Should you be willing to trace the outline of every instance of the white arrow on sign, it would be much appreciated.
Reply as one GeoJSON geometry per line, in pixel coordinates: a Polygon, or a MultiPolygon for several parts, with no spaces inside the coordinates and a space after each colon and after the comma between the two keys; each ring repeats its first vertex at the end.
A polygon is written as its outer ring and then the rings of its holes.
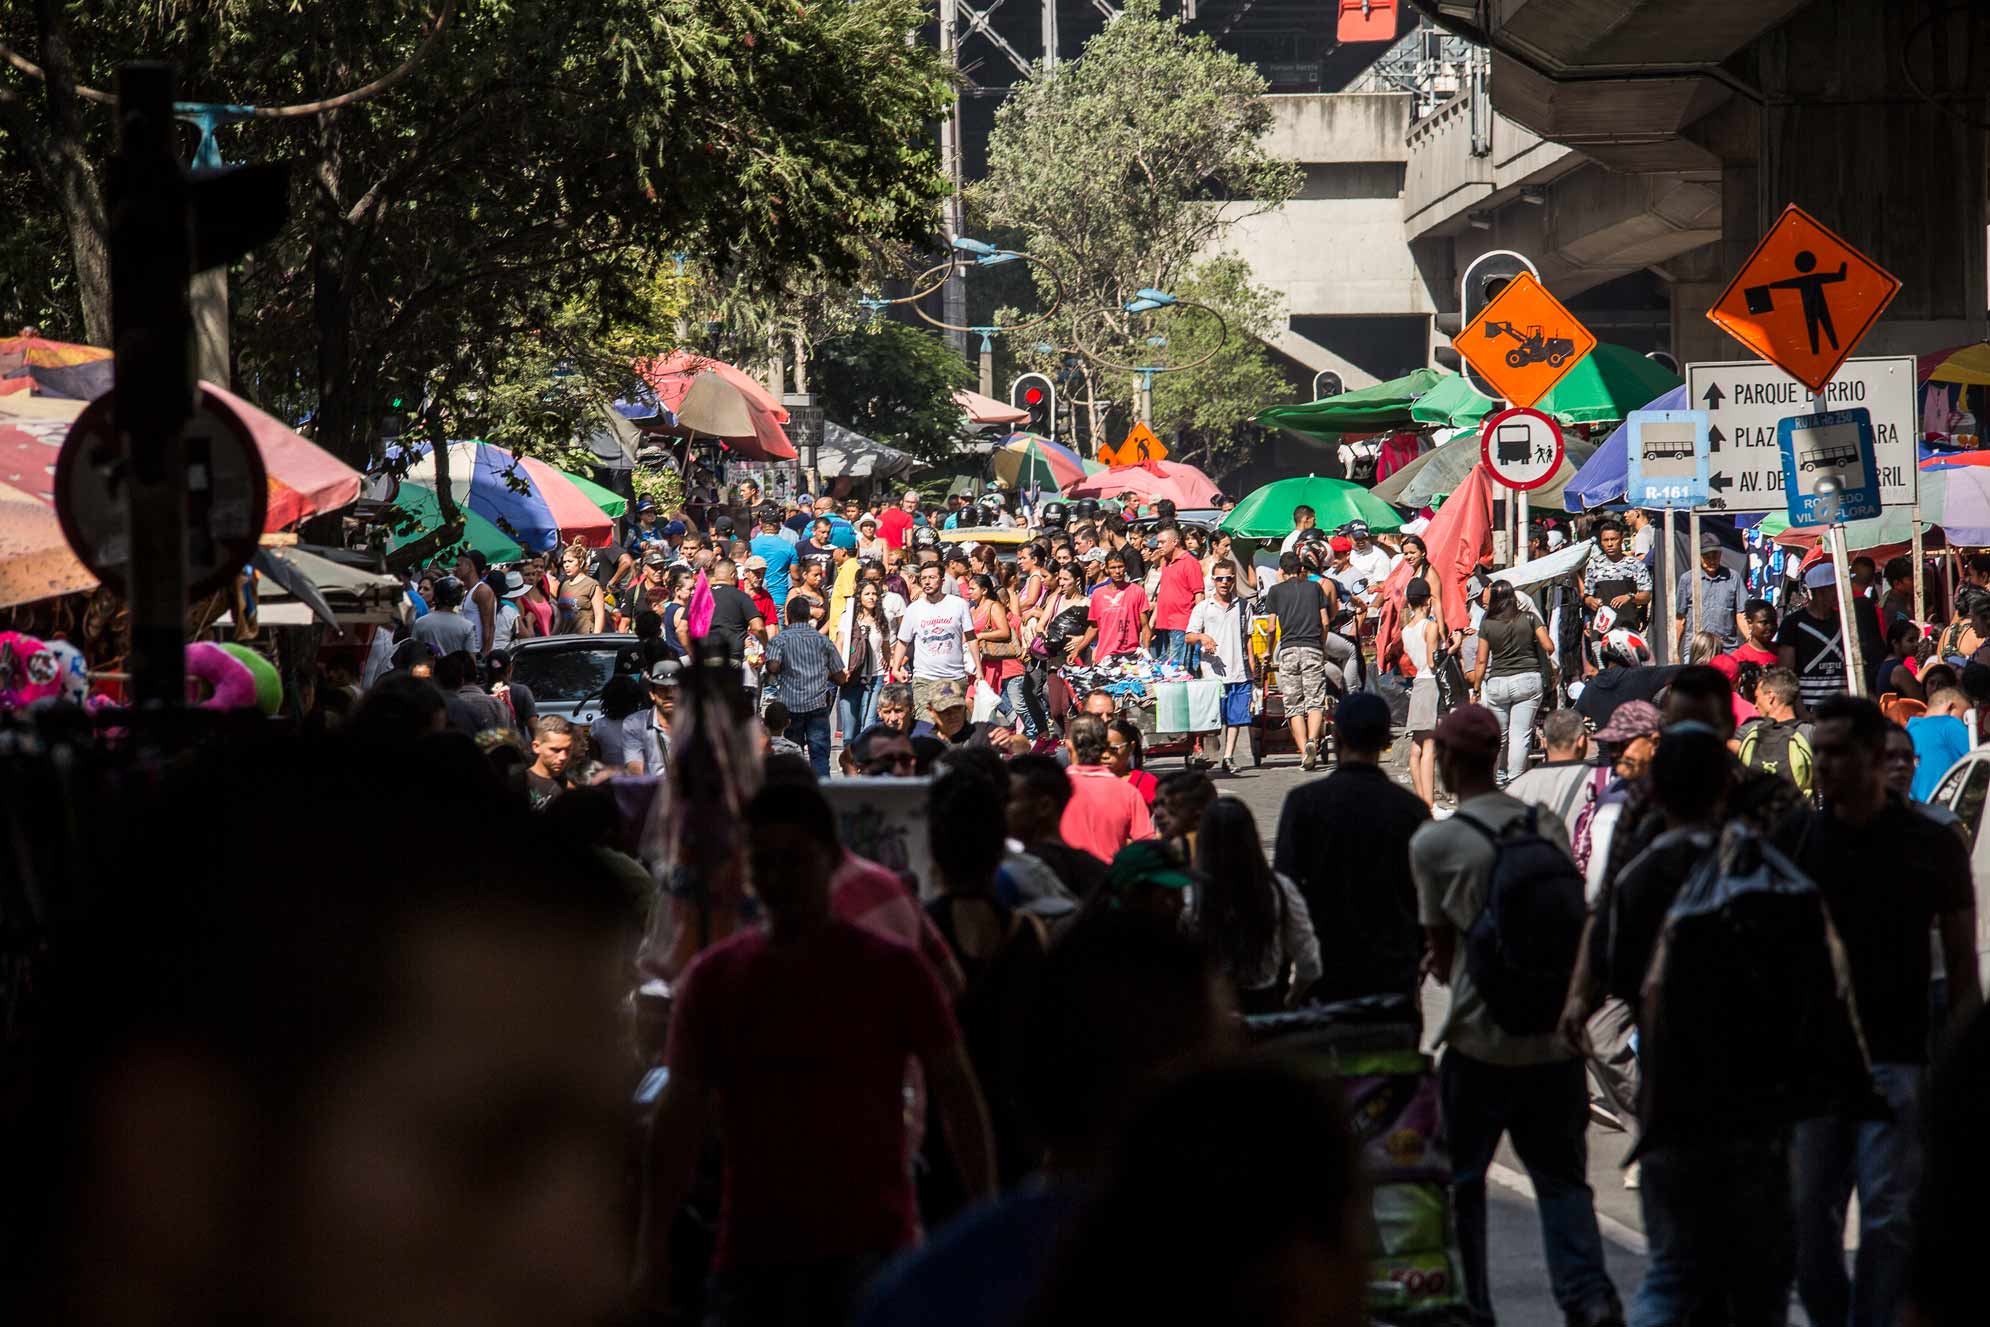
{"type": "Polygon", "coordinates": [[[1709,412],[1709,508],[1739,511],[1783,511],[1788,503],[1776,425],[1786,417],[1862,407],[1871,412],[1876,466],[1883,506],[1907,506],[1918,500],[1916,362],[1912,356],[1857,358],[1848,360],[1820,398],[1774,365],[1760,360],[1692,363],[1687,366],[1687,407],[1709,412]]]}

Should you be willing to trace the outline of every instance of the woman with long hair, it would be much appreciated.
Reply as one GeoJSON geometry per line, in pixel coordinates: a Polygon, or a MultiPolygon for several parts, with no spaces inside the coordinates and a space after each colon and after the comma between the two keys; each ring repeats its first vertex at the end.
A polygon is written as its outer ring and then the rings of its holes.
{"type": "Polygon", "coordinates": [[[1479,627],[1480,644],[1471,680],[1485,704],[1499,718],[1505,755],[1500,781],[1502,787],[1526,770],[1534,720],[1555,676],[1554,645],[1544,625],[1520,605],[1515,588],[1506,581],[1494,581],[1489,588],[1486,610],[1479,627]]]}
{"type": "Polygon", "coordinates": [[[877,695],[886,682],[891,647],[898,624],[888,614],[881,585],[873,580],[859,580],[852,598],[845,605],[834,637],[837,648],[844,660],[848,679],[837,691],[837,719],[846,746],[876,720],[877,695]]]}
{"type": "Polygon", "coordinates": [[[1034,739],[1047,725],[1047,715],[1040,719],[1025,691],[1025,675],[1019,623],[1010,616],[991,576],[971,573],[967,579],[967,595],[977,643],[981,650],[981,680],[1002,697],[1004,708],[1012,715],[1025,736],[1034,739]]]}
{"type": "Polygon", "coordinates": [[[526,560],[522,570],[527,587],[527,593],[520,602],[523,610],[530,617],[532,624],[531,635],[542,637],[553,634],[557,613],[552,594],[554,583],[547,570],[547,558],[543,555],[534,555],[526,560]]]}
{"type": "Polygon", "coordinates": [[[1153,804],[1158,784],[1156,776],[1144,770],[1144,750],[1142,733],[1131,721],[1116,718],[1108,723],[1107,748],[1105,754],[1105,764],[1114,774],[1130,783],[1141,795],[1150,808],[1153,804]]]}
{"type": "Polygon", "coordinates": [[[1088,606],[1083,574],[1075,563],[1063,563],[1057,565],[1051,577],[1049,590],[1039,604],[1036,611],[1038,630],[1042,631],[1065,609],[1082,604],[1088,606]]]}
{"type": "Polygon", "coordinates": [[[1238,990],[1245,1014],[1268,1013],[1297,1005],[1323,971],[1319,945],[1307,907],[1293,882],[1274,871],[1266,859],[1256,821],[1247,805],[1235,796],[1221,796],[1203,810],[1195,842],[1194,864],[1199,874],[1193,924],[1238,990]]]}
{"type": "Polygon", "coordinates": [[[1404,587],[1405,613],[1403,628],[1403,651],[1416,670],[1411,686],[1406,727],[1411,743],[1410,768],[1414,790],[1428,805],[1435,805],[1436,790],[1434,730],[1438,722],[1440,705],[1435,667],[1443,646],[1443,637],[1432,616],[1432,594],[1427,582],[1413,577],[1404,587]]]}

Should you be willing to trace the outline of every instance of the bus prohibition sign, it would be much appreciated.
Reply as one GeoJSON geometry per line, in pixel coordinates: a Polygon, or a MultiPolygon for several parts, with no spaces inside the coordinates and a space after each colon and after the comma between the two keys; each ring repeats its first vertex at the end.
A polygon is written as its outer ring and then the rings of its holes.
{"type": "Polygon", "coordinates": [[[1488,474],[1499,484],[1517,491],[1536,490],[1550,483],[1560,468],[1566,452],[1562,432],[1552,418],[1535,409],[1520,406],[1487,417],[1481,428],[1481,455],[1488,474]]]}

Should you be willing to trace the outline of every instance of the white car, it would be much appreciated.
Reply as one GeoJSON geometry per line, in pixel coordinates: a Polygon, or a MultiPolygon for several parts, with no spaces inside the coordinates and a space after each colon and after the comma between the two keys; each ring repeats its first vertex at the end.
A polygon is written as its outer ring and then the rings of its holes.
{"type": "Polygon", "coordinates": [[[1950,810],[1963,822],[1972,843],[1971,862],[1976,899],[1977,948],[1980,979],[1990,989],[1990,833],[1985,833],[1985,811],[1990,802],[1990,746],[1979,746],[1964,756],[1944,774],[1927,801],[1950,810]]]}

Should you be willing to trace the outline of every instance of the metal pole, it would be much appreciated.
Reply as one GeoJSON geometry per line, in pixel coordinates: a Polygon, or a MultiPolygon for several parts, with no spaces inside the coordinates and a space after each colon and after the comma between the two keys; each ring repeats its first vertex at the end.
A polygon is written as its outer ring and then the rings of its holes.
{"type": "Polygon", "coordinates": [[[1834,519],[1829,528],[1842,637],[1848,673],[1848,689],[1853,696],[1864,697],[1867,693],[1864,662],[1859,647],[1859,633],[1853,616],[1858,610],[1858,602],[1852,595],[1847,564],[1848,560],[1844,522],[1834,519]]]}
{"type": "MultiPolygon", "coordinates": [[[[1676,596],[1675,512],[1668,506],[1663,509],[1662,543],[1663,594],[1654,594],[1654,611],[1677,612],[1672,601],[1676,596]]],[[[1673,639],[1672,633],[1661,629],[1651,633],[1648,639],[1655,640],[1673,639]]],[[[1672,655],[1666,662],[1679,663],[1679,651],[1675,643],[1672,655]]]]}
{"type": "Polygon", "coordinates": [[[1516,565],[1528,559],[1530,523],[1530,499],[1527,491],[1520,490],[1515,493],[1516,503],[1516,540],[1514,561],[1516,565]]]}
{"type": "Polygon", "coordinates": [[[983,333],[980,346],[979,359],[980,385],[979,390],[982,395],[991,397],[994,389],[994,357],[991,337],[983,333]]]}
{"type": "MultiPolygon", "coordinates": [[[[1687,619],[1687,628],[1682,634],[1682,643],[1690,644],[1690,636],[1704,629],[1703,608],[1703,579],[1698,573],[1701,530],[1701,511],[1696,507],[1689,510],[1689,567],[1691,571],[1690,614],[1687,619]]],[[[1689,655],[1689,649],[1682,649],[1682,655],[1689,655]]],[[[1677,614],[1679,605],[1672,609],[1677,614]]]]}
{"type": "MultiPolygon", "coordinates": [[[[941,165],[949,190],[944,210],[948,242],[964,234],[964,215],[961,190],[962,178],[960,155],[960,102],[956,81],[950,81],[947,105],[940,124],[941,165]]],[[[951,71],[957,66],[958,26],[958,0],[939,0],[939,43],[942,63],[951,71]]],[[[943,321],[958,326],[967,324],[964,273],[957,264],[943,285],[943,321]]],[[[957,352],[965,356],[967,348],[965,332],[949,331],[947,335],[957,352]]]]}
{"type": "Polygon", "coordinates": [[[168,64],[141,62],[119,68],[119,145],[110,170],[110,249],[116,386],[113,424],[127,451],[127,512],[130,546],[125,562],[130,619],[132,702],[137,707],[175,709],[186,703],[184,661],[188,545],[182,431],[194,412],[193,321],[188,291],[192,260],[190,192],[177,149],[172,112],[174,73],[168,64]]]}
{"type": "Polygon", "coordinates": [[[1911,539],[1910,554],[1913,566],[1912,592],[1913,596],[1911,618],[1918,623],[1927,620],[1925,592],[1925,553],[1923,528],[1918,500],[1911,508],[1911,539]]]}
{"type": "Polygon", "coordinates": [[[1042,0],[1041,13],[1041,29],[1043,49],[1043,67],[1047,70],[1055,69],[1058,63],[1058,53],[1059,41],[1057,8],[1058,0],[1042,0]]]}

